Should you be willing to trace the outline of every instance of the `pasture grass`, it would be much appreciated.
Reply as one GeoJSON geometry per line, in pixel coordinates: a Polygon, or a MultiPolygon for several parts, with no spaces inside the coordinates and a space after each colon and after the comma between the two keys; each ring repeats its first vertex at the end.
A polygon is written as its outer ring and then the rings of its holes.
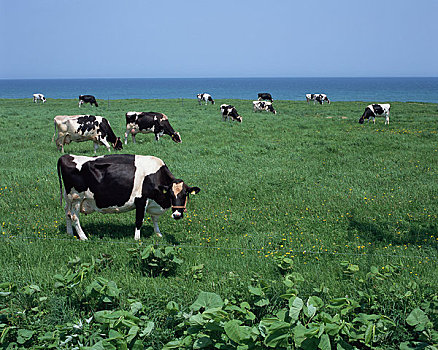
{"type": "MultiPolygon", "coordinates": [[[[357,294],[361,279],[374,265],[380,269],[389,263],[401,269],[391,282],[375,285],[390,316],[398,317],[407,310],[399,310],[391,303],[393,292],[402,293],[416,283],[418,292],[411,297],[411,304],[420,303],[422,291],[438,286],[438,232],[437,228],[438,198],[437,166],[438,160],[438,113],[436,104],[409,102],[391,102],[390,126],[380,117],[373,123],[357,124],[367,102],[334,102],[329,105],[314,105],[299,101],[274,101],[278,114],[254,113],[249,100],[218,100],[215,105],[201,106],[194,100],[131,100],[99,101],[99,108],[87,106],[78,109],[76,100],[48,99],[45,104],[33,104],[30,99],[2,99],[0,103],[0,143],[2,147],[0,162],[0,262],[2,269],[0,282],[13,282],[20,286],[37,283],[47,296],[53,292],[53,276],[63,270],[68,259],[77,256],[86,261],[103,253],[112,255],[112,267],[101,272],[103,276],[118,283],[125,302],[132,297],[140,298],[153,312],[162,309],[170,299],[189,306],[200,291],[213,291],[225,297],[248,294],[247,286],[255,274],[271,282],[273,295],[280,295],[284,288],[274,257],[291,257],[294,269],[306,278],[304,289],[307,293],[322,285],[327,286],[332,297],[357,294]],[[124,114],[129,111],[153,111],[165,113],[174,129],[181,134],[183,144],[175,144],[166,134],[156,143],[152,134],[138,135],[136,145],[130,139],[121,153],[153,155],[164,160],[174,175],[192,186],[201,187],[201,193],[191,197],[184,220],[174,221],[167,212],[161,217],[159,225],[163,235],[162,240],[154,236],[150,218],[145,219],[140,243],[133,241],[135,212],[113,215],[81,215],[81,224],[90,241],[82,243],[66,234],[63,208],[59,202],[60,197],[56,166],[60,154],[51,140],[54,131],[53,118],[57,115],[92,114],[103,116],[109,120],[116,135],[122,137],[125,130],[124,114]],[[177,245],[184,262],[174,275],[167,277],[146,277],[129,264],[128,248],[151,243],[177,245]],[[221,121],[219,106],[223,103],[233,104],[243,117],[243,123],[221,121]],[[345,281],[341,261],[347,261],[361,267],[358,277],[345,281]],[[197,280],[190,274],[191,267],[203,263],[203,279],[197,280]]],[[[61,322],[78,317],[78,309],[62,300],[54,300],[50,322],[61,322]]],[[[66,153],[93,156],[92,142],[66,144],[66,153]]],[[[105,147],[101,146],[97,155],[107,154],[105,147]]]]}

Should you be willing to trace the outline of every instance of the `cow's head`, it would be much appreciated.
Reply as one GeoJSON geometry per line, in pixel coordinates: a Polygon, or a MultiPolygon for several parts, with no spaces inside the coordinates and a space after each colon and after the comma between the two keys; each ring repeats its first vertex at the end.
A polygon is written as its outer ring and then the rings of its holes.
{"type": "Polygon", "coordinates": [[[182,140],[179,133],[177,132],[175,132],[175,133],[171,135],[172,140],[177,143],[182,143],[182,140]]]}
{"type": "Polygon", "coordinates": [[[273,106],[271,105],[273,104],[271,104],[267,106],[268,110],[274,114],[276,114],[276,112],[273,106]]]}
{"type": "Polygon", "coordinates": [[[359,123],[362,124],[364,123],[364,116],[361,116],[359,120],[359,123]]]}
{"type": "Polygon", "coordinates": [[[117,142],[113,143],[113,148],[116,150],[121,150],[123,149],[122,142],[120,138],[121,137],[117,137],[116,141],[117,142]]]}
{"type": "Polygon", "coordinates": [[[160,191],[166,196],[170,199],[172,211],[172,218],[177,220],[183,218],[184,213],[186,209],[187,202],[190,194],[197,194],[201,189],[197,187],[190,187],[185,184],[182,179],[176,179],[168,186],[159,186],[160,191]]]}
{"type": "Polygon", "coordinates": [[[243,118],[241,118],[243,117],[239,115],[236,117],[234,117],[234,119],[241,123],[242,123],[243,118]]]}

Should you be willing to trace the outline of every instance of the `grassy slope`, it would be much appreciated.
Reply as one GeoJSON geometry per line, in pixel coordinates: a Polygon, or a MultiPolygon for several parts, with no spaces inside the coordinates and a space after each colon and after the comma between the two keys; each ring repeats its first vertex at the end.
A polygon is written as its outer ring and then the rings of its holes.
{"type": "MultiPolygon", "coordinates": [[[[49,295],[53,285],[53,275],[61,271],[69,257],[79,256],[85,260],[104,252],[114,256],[114,265],[103,273],[122,288],[126,297],[130,294],[144,299],[151,307],[162,306],[172,298],[188,305],[201,290],[218,292],[224,296],[245,292],[248,281],[256,273],[269,280],[279,280],[280,276],[271,257],[280,254],[294,257],[295,269],[306,277],[308,290],[323,283],[328,286],[333,296],[355,294],[356,282],[344,283],[340,262],[345,260],[358,264],[365,274],[372,265],[379,266],[389,263],[403,267],[397,278],[397,287],[401,292],[413,280],[421,287],[438,285],[436,262],[438,242],[437,221],[438,197],[437,167],[438,153],[437,144],[438,114],[436,104],[392,102],[390,126],[385,126],[382,118],[374,124],[359,125],[357,122],[367,102],[338,102],[322,106],[290,101],[275,101],[279,114],[253,113],[251,100],[218,100],[214,106],[198,106],[194,100],[129,100],[101,101],[98,109],[89,106],[79,109],[75,100],[49,100],[43,106],[19,99],[0,101],[0,221],[2,237],[0,244],[1,281],[15,281],[19,286],[36,282],[49,295]],[[130,268],[126,249],[133,245],[135,213],[81,216],[82,227],[91,241],[79,242],[66,235],[63,209],[59,204],[59,188],[55,164],[60,155],[51,141],[54,115],[71,115],[80,113],[99,114],[109,119],[116,134],[122,137],[124,130],[124,113],[131,110],[164,112],[175,129],[181,133],[183,144],[176,144],[166,135],[157,144],[151,135],[138,135],[135,146],[130,140],[122,152],[157,156],[163,159],[175,175],[191,185],[199,186],[202,192],[191,198],[185,219],[175,222],[166,214],[159,220],[164,239],[154,237],[150,218],[142,226],[143,243],[179,244],[185,262],[174,278],[146,278],[130,268]],[[245,120],[242,124],[221,122],[219,105],[225,102],[234,104],[245,120]],[[195,281],[185,272],[198,263],[206,264],[203,281],[195,281]],[[4,239],[10,235],[27,239],[4,239]]],[[[66,151],[73,154],[92,155],[92,142],[66,145],[66,151]]],[[[102,146],[97,154],[108,154],[102,146]]]]}

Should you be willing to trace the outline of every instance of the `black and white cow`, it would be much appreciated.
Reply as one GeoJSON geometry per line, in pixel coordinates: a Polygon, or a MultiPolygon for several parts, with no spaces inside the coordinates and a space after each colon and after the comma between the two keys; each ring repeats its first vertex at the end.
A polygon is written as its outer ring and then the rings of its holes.
{"type": "Polygon", "coordinates": [[[207,105],[209,101],[211,104],[215,104],[215,102],[210,94],[206,93],[199,93],[201,94],[197,94],[197,97],[199,105],[201,105],[203,101],[205,101],[205,105],[207,105]]]}
{"type": "Polygon", "coordinates": [[[71,155],[64,155],[59,158],[57,165],[62,204],[62,196],[65,200],[65,212],[67,233],[73,236],[73,226],[81,240],[88,239],[80,226],[79,213],[90,214],[94,212],[107,213],[122,213],[136,209],[135,232],[134,239],[140,240],[140,232],[146,211],[151,216],[156,234],[162,237],[158,225],[158,219],[167,209],[172,208],[172,218],[177,220],[183,218],[189,195],[197,193],[201,190],[197,187],[189,187],[180,179],[175,178],[161,159],[152,156],[132,155],[108,155],[96,157],[91,157],[71,155]],[[61,189],[64,183],[64,191],[61,189]]]}
{"type": "Polygon", "coordinates": [[[33,93],[33,101],[34,103],[38,103],[38,101],[42,101],[42,103],[46,102],[46,99],[44,95],[39,93],[35,93],[34,95],[33,93]]]}
{"type": "Polygon", "coordinates": [[[131,134],[133,142],[135,143],[135,135],[138,133],[154,133],[156,141],[164,134],[171,136],[172,140],[177,143],[181,143],[182,141],[179,133],[174,131],[174,130],[170,124],[168,118],[165,114],[161,113],[153,112],[126,112],[126,121],[125,144],[127,144],[128,135],[131,134]]]}
{"type": "Polygon", "coordinates": [[[328,102],[328,104],[330,104],[330,100],[328,98],[326,94],[306,94],[306,100],[308,104],[312,100],[315,105],[315,102],[319,102],[321,104],[325,103],[323,102],[328,102]]]}
{"type": "Polygon", "coordinates": [[[94,152],[95,154],[99,144],[103,144],[110,152],[110,143],[116,151],[123,149],[121,139],[115,135],[108,120],[100,116],[86,115],[75,115],[73,116],[57,116],[54,118],[55,134],[53,135],[52,142],[57,132],[56,146],[64,153],[64,144],[68,144],[73,141],[79,142],[92,140],[94,144],[94,152]]]}
{"type": "Polygon", "coordinates": [[[258,93],[258,99],[259,101],[263,100],[267,100],[271,102],[272,104],[273,100],[273,99],[270,93],[258,93]]]}
{"type": "Polygon", "coordinates": [[[383,116],[386,118],[385,121],[385,125],[387,124],[389,125],[390,104],[371,104],[366,107],[364,112],[360,119],[359,118],[359,123],[362,124],[364,123],[364,119],[368,119],[368,123],[371,117],[373,120],[374,125],[375,123],[375,117],[378,116],[383,116]]]}
{"type": "Polygon", "coordinates": [[[225,104],[222,104],[220,107],[221,112],[223,121],[229,120],[231,117],[231,120],[235,120],[239,122],[242,122],[242,118],[238,113],[234,106],[225,104]]]}
{"type": "Polygon", "coordinates": [[[253,104],[254,112],[261,111],[269,111],[273,113],[274,114],[276,114],[276,112],[272,104],[272,102],[264,101],[253,101],[253,104]]]}
{"type": "Polygon", "coordinates": [[[90,103],[90,105],[94,105],[93,104],[97,107],[98,107],[98,104],[94,96],[90,95],[80,95],[79,98],[79,106],[80,108],[82,104],[86,103],[90,103]]]}

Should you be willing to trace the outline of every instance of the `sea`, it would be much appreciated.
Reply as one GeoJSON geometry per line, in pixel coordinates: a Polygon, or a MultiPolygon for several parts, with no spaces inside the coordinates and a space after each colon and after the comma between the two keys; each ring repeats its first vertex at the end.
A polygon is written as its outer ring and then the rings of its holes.
{"type": "Polygon", "coordinates": [[[256,100],[258,92],[268,92],[277,100],[305,100],[305,93],[326,93],[331,101],[367,101],[372,102],[409,101],[438,103],[438,77],[385,78],[288,78],[105,78],[71,79],[0,79],[0,98],[32,98],[33,93],[43,93],[47,98],[66,99],[77,99],[80,94],[90,94],[99,99],[188,99],[196,99],[196,94],[206,92],[212,95],[214,99],[243,99],[256,100]]]}

